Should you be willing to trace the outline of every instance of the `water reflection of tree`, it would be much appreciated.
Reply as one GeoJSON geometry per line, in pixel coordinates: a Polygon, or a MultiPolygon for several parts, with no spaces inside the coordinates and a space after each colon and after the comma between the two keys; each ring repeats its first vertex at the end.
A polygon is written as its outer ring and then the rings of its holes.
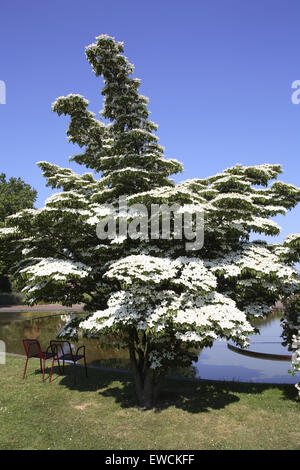
{"type": "Polygon", "coordinates": [[[56,335],[65,322],[66,320],[63,322],[59,316],[50,316],[46,318],[39,318],[21,321],[14,321],[9,324],[0,327],[0,338],[6,343],[6,351],[11,353],[24,354],[24,350],[22,342],[23,338],[31,338],[39,340],[43,349],[49,345],[51,339],[55,338],[56,335]]]}
{"type": "Polygon", "coordinates": [[[273,323],[274,322],[278,322],[283,316],[283,312],[279,310],[275,310],[275,309],[271,311],[271,313],[266,317],[267,316],[262,317],[258,317],[252,320],[251,323],[251,324],[259,329],[260,326],[262,326],[273,323]]]}
{"type": "MultiPolygon", "coordinates": [[[[23,338],[29,338],[38,339],[44,350],[49,344],[51,339],[55,339],[58,333],[69,319],[69,315],[54,315],[43,318],[37,318],[29,320],[20,321],[16,320],[4,325],[0,326],[0,337],[5,343],[7,352],[19,354],[24,354],[24,350],[22,342],[23,338]]],[[[80,344],[85,344],[87,348],[86,351],[88,363],[100,365],[104,367],[125,368],[129,368],[129,360],[128,353],[120,347],[113,347],[103,344],[99,344],[99,340],[80,338],[77,343],[72,343],[75,349],[80,344]]]]}
{"type": "MultiPolygon", "coordinates": [[[[69,315],[64,314],[62,315],[54,315],[36,318],[24,321],[13,319],[13,321],[5,325],[0,326],[0,339],[5,340],[7,352],[19,354],[24,354],[24,350],[22,342],[23,338],[29,338],[38,339],[44,350],[49,344],[51,339],[55,339],[58,333],[69,319],[69,315]]],[[[86,345],[87,364],[110,368],[130,370],[131,366],[128,350],[124,348],[121,343],[111,343],[107,341],[107,337],[103,337],[102,341],[80,337],[78,341],[71,344],[75,348],[82,344],[86,345]]],[[[195,369],[184,368],[183,367],[169,371],[170,375],[187,376],[195,376],[195,369]]]]}

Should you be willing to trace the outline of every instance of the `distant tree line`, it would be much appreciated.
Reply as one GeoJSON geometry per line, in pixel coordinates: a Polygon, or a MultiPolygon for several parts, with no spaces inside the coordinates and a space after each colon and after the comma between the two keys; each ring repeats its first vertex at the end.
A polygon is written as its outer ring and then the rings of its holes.
{"type": "MultiPolygon", "coordinates": [[[[27,208],[33,208],[37,197],[37,191],[19,177],[11,177],[8,180],[5,173],[0,173],[0,228],[5,226],[5,221],[7,217],[27,208]]],[[[11,292],[11,282],[9,274],[10,268],[14,261],[14,257],[5,240],[2,240],[0,246],[0,292],[11,292]]]]}

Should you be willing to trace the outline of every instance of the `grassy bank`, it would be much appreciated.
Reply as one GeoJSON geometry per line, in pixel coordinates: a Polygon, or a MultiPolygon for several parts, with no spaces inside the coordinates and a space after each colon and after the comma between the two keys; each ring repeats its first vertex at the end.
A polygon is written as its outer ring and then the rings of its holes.
{"type": "Polygon", "coordinates": [[[155,450],[170,449],[279,449],[300,449],[300,405],[294,385],[261,385],[232,383],[194,382],[171,380],[166,381],[159,406],[154,410],[143,411],[135,406],[132,376],[89,369],[89,379],[85,378],[83,370],[79,368],[77,386],[73,383],[72,366],[66,366],[66,374],[60,377],[55,369],[52,383],[42,382],[38,361],[30,360],[25,381],[21,381],[25,359],[9,356],[5,365],[0,365],[0,449],[151,449],[155,450]]]}

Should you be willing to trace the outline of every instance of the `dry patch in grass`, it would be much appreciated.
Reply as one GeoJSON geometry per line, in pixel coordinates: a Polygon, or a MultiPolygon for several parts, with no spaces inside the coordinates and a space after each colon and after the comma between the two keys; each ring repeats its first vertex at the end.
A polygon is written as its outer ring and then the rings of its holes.
{"type": "Polygon", "coordinates": [[[92,406],[92,403],[86,403],[82,405],[75,405],[72,407],[78,410],[85,410],[87,407],[92,406]]]}

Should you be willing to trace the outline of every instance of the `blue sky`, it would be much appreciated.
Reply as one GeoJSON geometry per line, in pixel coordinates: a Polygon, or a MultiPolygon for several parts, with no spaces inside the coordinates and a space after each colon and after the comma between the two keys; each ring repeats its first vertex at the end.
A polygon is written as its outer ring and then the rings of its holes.
{"type": "MultiPolygon", "coordinates": [[[[0,0],[0,79],[6,83],[6,104],[0,104],[0,170],[9,176],[19,176],[38,190],[37,207],[41,207],[52,190],[46,187],[36,161],[45,160],[82,173],[85,169],[67,161],[69,156],[78,150],[67,142],[66,131],[68,120],[51,112],[51,104],[57,97],[71,93],[80,93],[90,101],[90,109],[97,113],[102,109],[101,79],[94,76],[85,57],[84,48],[100,34],[108,34],[125,43],[125,54],[135,65],[135,76],[142,80],[140,91],[150,98],[151,119],[159,124],[158,135],[168,158],[176,158],[183,162],[185,173],[175,180],[209,176],[237,163],[248,165],[267,163],[281,163],[284,171],[281,180],[300,186],[300,106],[292,103],[292,81],[300,79],[299,39],[300,2],[296,0],[154,0],[147,2],[132,0],[42,0],[0,0]]],[[[283,228],[280,240],[290,232],[299,232],[300,207],[287,215],[276,219],[283,228]]]]}

